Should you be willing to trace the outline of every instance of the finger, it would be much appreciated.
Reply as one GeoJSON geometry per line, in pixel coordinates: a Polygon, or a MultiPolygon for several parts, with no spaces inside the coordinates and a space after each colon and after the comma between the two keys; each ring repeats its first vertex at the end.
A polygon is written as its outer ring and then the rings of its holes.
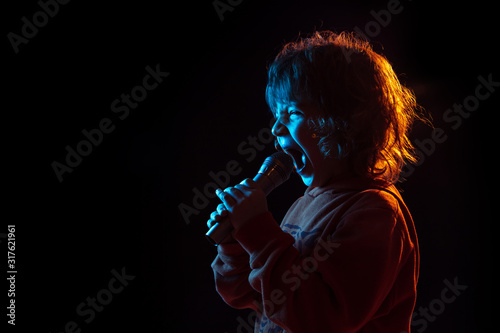
{"type": "Polygon", "coordinates": [[[233,189],[231,188],[226,188],[223,192],[221,189],[217,189],[216,192],[216,194],[219,198],[225,205],[228,208],[232,207],[236,202],[235,198],[231,195],[233,195],[231,191],[233,189]]]}
{"type": "Polygon", "coordinates": [[[218,221],[220,220],[220,216],[218,212],[216,211],[215,211],[211,213],[210,218],[211,220],[218,221]]]}
{"type": "Polygon", "coordinates": [[[207,222],[207,226],[209,229],[212,228],[212,226],[217,222],[212,219],[209,219],[207,222]]]}
{"type": "Polygon", "coordinates": [[[239,184],[235,185],[235,186],[225,190],[226,191],[237,201],[243,199],[245,196],[245,194],[248,190],[246,188],[239,184]]]}
{"type": "Polygon", "coordinates": [[[242,198],[246,196],[250,195],[253,189],[253,188],[250,187],[244,184],[238,184],[234,186],[236,187],[235,188],[240,191],[241,195],[242,193],[242,198]]]}
{"type": "Polygon", "coordinates": [[[222,203],[217,206],[217,211],[221,217],[223,217],[227,215],[228,213],[227,209],[224,204],[223,205],[222,203]]]}
{"type": "Polygon", "coordinates": [[[243,180],[240,184],[244,185],[251,188],[258,188],[258,186],[256,182],[253,179],[247,178],[243,180]]]}
{"type": "MultiPolygon", "coordinates": [[[[217,222],[219,221],[228,215],[229,213],[225,207],[224,208],[224,210],[219,210],[219,206],[218,209],[210,214],[210,219],[211,219],[217,222]]],[[[220,204],[222,205],[224,206],[224,204],[220,204]]]]}

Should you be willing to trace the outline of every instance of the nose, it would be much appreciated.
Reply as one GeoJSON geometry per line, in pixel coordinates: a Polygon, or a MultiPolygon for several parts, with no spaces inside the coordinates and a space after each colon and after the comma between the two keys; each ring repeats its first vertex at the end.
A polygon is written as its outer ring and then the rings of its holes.
{"type": "Polygon", "coordinates": [[[279,118],[277,118],[275,123],[272,128],[272,134],[277,137],[280,136],[282,136],[286,134],[287,129],[285,125],[283,125],[279,118]]]}

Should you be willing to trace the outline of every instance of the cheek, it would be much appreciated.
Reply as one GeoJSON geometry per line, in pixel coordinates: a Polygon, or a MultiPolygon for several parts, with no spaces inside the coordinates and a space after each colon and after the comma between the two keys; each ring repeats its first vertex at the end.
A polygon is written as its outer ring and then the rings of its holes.
{"type": "Polygon", "coordinates": [[[301,142],[305,144],[310,144],[313,138],[312,139],[313,134],[312,130],[307,126],[307,121],[303,120],[293,128],[294,135],[296,140],[301,142]]]}
{"type": "Polygon", "coordinates": [[[301,145],[302,149],[306,152],[307,156],[311,161],[314,165],[318,162],[323,160],[323,157],[319,148],[318,143],[318,139],[313,138],[313,132],[305,124],[297,128],[296,135],[296,141],[301,145]]]}

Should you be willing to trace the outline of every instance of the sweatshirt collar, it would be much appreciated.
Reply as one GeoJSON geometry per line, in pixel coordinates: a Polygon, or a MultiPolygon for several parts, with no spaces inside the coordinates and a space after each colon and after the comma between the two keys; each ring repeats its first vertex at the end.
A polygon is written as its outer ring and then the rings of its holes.
{"type": "Polygon", "coordinates": [[[377,179],[373,179],[366,177],[361,177],[356,175],[350,174],[345,174],[344,176],[338,177],[324,186],[318,187],[308,187],[305,192],[305,195],[316,197],[326,192],[344,192],[350,190],[360,190],[376,188],[377,189],[387,189],[390,185],[385,180],[377,179]]]}

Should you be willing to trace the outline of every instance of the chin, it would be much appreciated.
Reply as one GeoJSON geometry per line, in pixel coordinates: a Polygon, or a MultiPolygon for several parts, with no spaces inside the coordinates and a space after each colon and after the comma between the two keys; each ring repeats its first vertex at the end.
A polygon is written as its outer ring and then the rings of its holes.
{"type": "Polygon", "coordinates": [[[301,176],[303,182],[306,186],[310,186],[313,182],[313,178],[312,176],[310,177],[301,176]]]}

